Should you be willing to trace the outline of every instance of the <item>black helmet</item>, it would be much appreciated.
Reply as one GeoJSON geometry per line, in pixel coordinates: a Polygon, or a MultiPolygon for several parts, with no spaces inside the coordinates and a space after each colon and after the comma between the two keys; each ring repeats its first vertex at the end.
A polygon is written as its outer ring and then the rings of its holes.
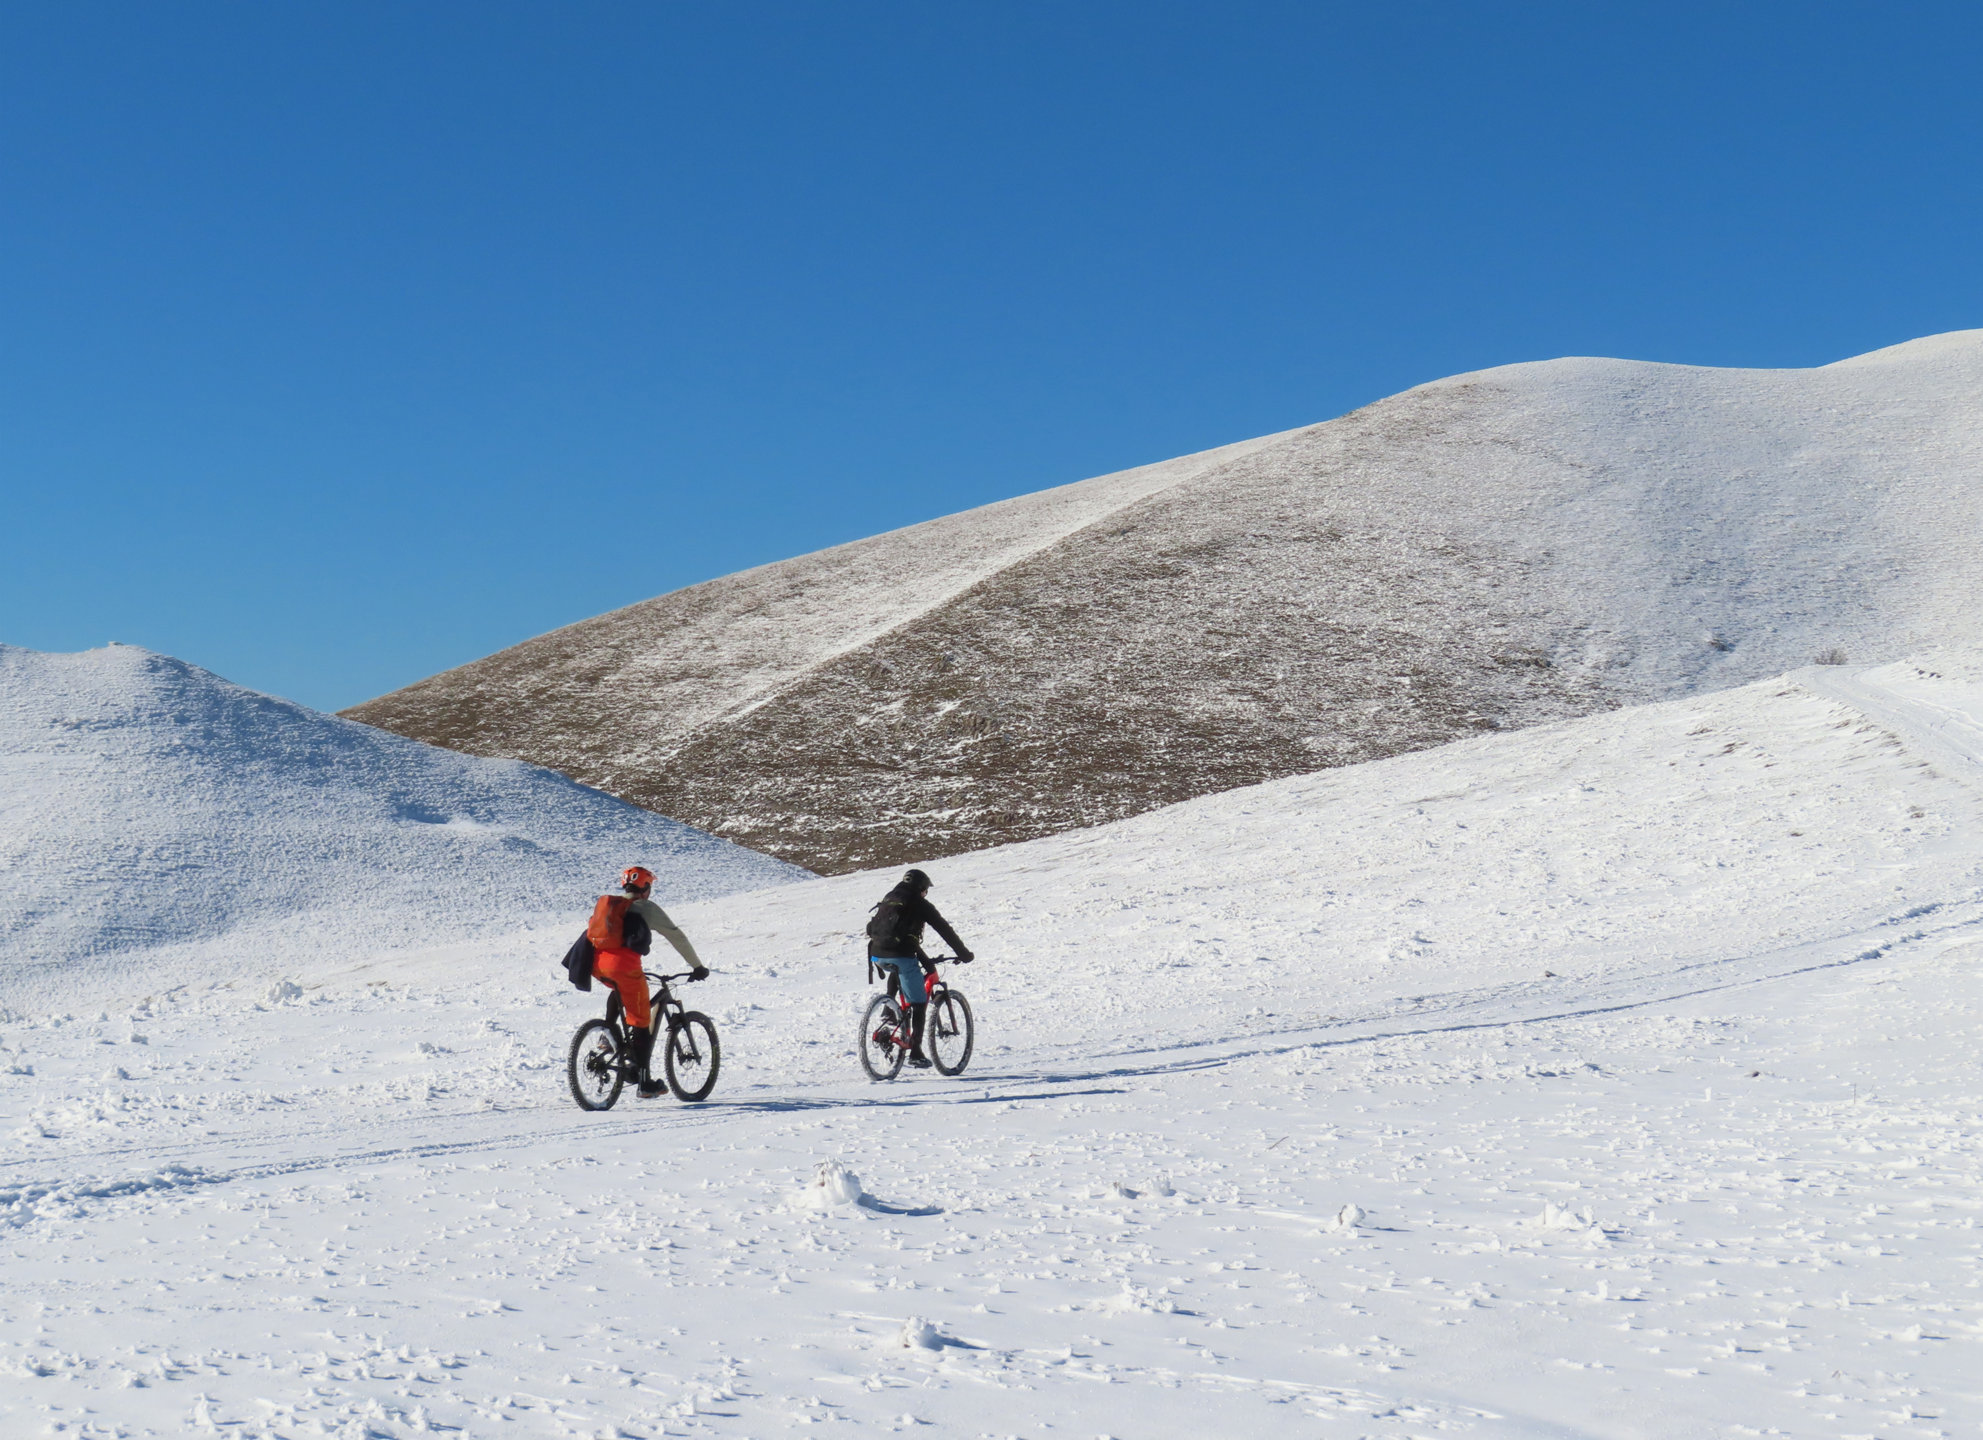
{"type": "Polygon", "coordinates": [[[909,885],[919,891],[926,891],[930,888],[932,883],[929,876],[921,870],[912,868],[903,875],[902,883],[909,885]]]}

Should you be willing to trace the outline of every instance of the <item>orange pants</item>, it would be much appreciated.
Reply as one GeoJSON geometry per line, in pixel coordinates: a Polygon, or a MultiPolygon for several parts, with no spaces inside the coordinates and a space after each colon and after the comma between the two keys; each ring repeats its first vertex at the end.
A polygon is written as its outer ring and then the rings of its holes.
{"type": "Polygon", "coordinates": [[[642,970],[642,957],[631,950],[600,950],[595,953],[593,976],[612,985],[619,991],[628,1024],[636,1028],[649,1028],[651,1021],[649,993],[642,970]]]}

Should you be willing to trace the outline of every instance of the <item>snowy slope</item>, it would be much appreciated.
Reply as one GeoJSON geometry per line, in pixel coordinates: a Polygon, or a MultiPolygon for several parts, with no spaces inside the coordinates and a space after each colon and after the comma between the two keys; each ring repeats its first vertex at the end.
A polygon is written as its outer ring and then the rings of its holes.
{"type": "Polygon", "coordinates": [[[62,656],[0,645],[0,1004],[75,988],[266,971],[276,964],[306,973],[357,946],[366,953],[512,931],[522,917],[569,909],[635,860],[651,864],[671,899],[701,898],[803,878],[803,872],[531,767],[442,751],[243,689],[186,663],[126,645],[62,656]],[[203,943],[227,935],[224,960],[203,943]]]}
{"type": "Polygon", "coordinates": [[[1897,658],[1927,645],[1983,643],[1974,552],[1983,532],[1983,333],[1962,331],[1812,370],[1749,372],[1583,358],[1504,367],[1429,384],[1329,423],[959,516],[694,588],[565,630],[356,708],[356,719],[476,753],[521,756],[823,872],[911,859],[1087,826],[1194,796],[1508,728],[1744,684],[1837,650],[1858,662],[1897,658]]]}
{"type": "Polygon", "coordinates": [[[834,877],[680,907],[719,973],[692,995],[722,1026],[726,1067],[714,1101],[579,1114],[563,1093],[563,1039],[599,1001],[557,989],[546,933],[414,959],[380,987],[359,971],[280,1002],[245,984],[17,1015],[0,1053],[1,1426],[85,1434],[765,1435],[846,1433],[1577,1437],[1958,1436],[1983,1431],[1983,1203],[1983,854],[1983,660],[1948,652],[1902,666],[1831,668],[1213,796],[1108,826],[936,863],[936,898],[983,958],[954,976],[978,1008],[980,1053],[963,1080],[861,1081],[849,1044],[863,989],[854,932],[888,874],[834,877]],[[491,978],[465,1015],[456,978],[469,960],[491,978]],[[847,1165],[860,1183],[807,1188],[822,1162],[847,1165]]]}
{"type": "MultiPolygon", "coordinates": [[[[485,714],[480,705],[502,706],[519,693],[530,693],[557,718],[544,724],[559,729],[581,705],[622,728],[611,762],[635,774],[667,752],[655,743],[760,704],[795,680],[952,600],[989,576],[1041,552],[1128,505],[1273,443],[1266,437],[1008,500],[791,560],[748,570],[569,626],[396,693],[389,711],[409,728],[467,726],[464,736],[494,742],[522,716],[485,714]],[[490,724],[502,727],[486,736],[473,727],[490,724]]],[[[388,711],[375,704],[358,717],[377,724],[388,711]]]]}
{"type": "MultiPolygon", "coordinates": [[[[989,577],[1040,554],[1137,501],[1273,443],[1266,437],[1021,497],[691,587],[560,629],[344,713],[372,725],[476,754],[533,759],[654,809],[659,775],[673,768],[685,737],[751,713],[825,668],[861,655],[881,639],[943,609],[989,577]]],[[[795,855],[806,846],[787,837],[783,848],[795,855]]]]}

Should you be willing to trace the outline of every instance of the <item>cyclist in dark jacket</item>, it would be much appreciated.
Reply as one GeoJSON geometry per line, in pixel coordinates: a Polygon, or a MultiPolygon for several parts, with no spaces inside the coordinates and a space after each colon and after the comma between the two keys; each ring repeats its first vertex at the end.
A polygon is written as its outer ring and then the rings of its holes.
{"type": "Polygon", "coordinates": [[[869,930],[869,957],[872,962],[892,971],[889,990],[899,989],[911,1008],[911,1046],[908,1063],[926,1069],[932,1062],[921,1053],[927,1011],[925,979],[929,969],[922,945],[924,927],[932,927],[952,947],[959,962],[968,964],[975,956],[926,897],[932,881],[921,869],[910,869],[875,908],[875,919],[869,930]]]}

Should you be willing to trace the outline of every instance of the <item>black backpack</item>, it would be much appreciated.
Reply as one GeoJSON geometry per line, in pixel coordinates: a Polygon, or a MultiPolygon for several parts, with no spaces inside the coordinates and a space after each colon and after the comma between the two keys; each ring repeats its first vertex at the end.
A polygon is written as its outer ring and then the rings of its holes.
{"type": "Polygon", "coordinates": [[[902,898],[891,895],[876,904],[866,928],[870,954],[882,948],[898,950],[912,945],[913,938],[906,933],[909,927],[904,912],[904,904],[902,898]]]}
{"type": "Polygon", "coordinates": [[[647,921],[637,912],[629,910],[625,916],[623,928],[626,948],[644,957],[650,953],[652,942],[652,931],[647,921]]]}

